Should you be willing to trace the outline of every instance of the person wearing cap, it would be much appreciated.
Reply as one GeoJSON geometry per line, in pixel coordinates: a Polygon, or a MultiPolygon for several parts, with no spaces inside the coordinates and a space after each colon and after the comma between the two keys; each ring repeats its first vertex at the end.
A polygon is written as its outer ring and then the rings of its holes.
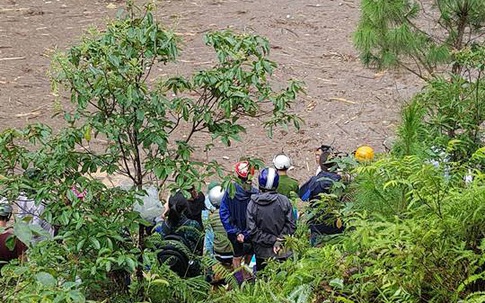
{"type": "Polygon", "coordinates": [[[284,249],[283,244],[285,237],[293,234],[297,228],[293,214],[293,208],[289,199],[276,191],[279,184],[279,176],[277,171],[272,168],[264,168],[260,173],[258,178],[260,193],[253,195],[247,209],[247,223],[253,245],[256,258],[256,268],[258,272],[262,271],[265,267],[268,259],[273,258],[281,261],[286,259],[291,255],[290,251],[284,249]]]}
{"type": "MultiPolygon", "coordinates": [[[[321,153],[319,157],[320,171],[316,176],[312,176],[309,180],[300,187],[299,195],[302,201],[309,201],[311,207],[314,207],[314,201],[320,200],[320,194],[330,194],[334,183],[342,181],[342,177],[337,173],[330,170],[334,163],[328,162],[330,154],[327,150],[326,152],[321,153]]],[[[335,224],[330,224],[327,222],[331,215],[325,215],[323,216],[316,216],[309,221],[310,233],[310,238],[312,245],[316,245],[318,236],[335,234],[343,232],[343,226],[338,226],[335,224]]]]}
{"type": "Polygon", "coordinates": [[[279,177],[279,184],[277,188],[277,192],[289,198],[291,198],[289,193],[294,192],[298,196],[299,189],[299,185],[297,180],[288,176],[287,172],[291,167],[291,161],[289,157],[283,154],[278,154],[273,159],[273,164],[278,173],[279,177]]]}
{"type": "MultiPolygon", "coordinates": [[[[249,264],[253,253],[251,242],[249,236],[249,231],[247,227],[246,217],[247,207],[251,199],[251,195],[258,193],[258,190],[252,186],[249,179],[252,170],[248,161],[241,161],[235,164],[235,172],[240,182],[233,183],[236,190],[233,197],[226,191],[222,199],[219,212],[221,221],[233,248],[233,268],[236,269],[240,268],[244,257],[245,264],[249,264]]],[[[243,279],[250,278],[247,272],[243,270],[243,279]]]]}

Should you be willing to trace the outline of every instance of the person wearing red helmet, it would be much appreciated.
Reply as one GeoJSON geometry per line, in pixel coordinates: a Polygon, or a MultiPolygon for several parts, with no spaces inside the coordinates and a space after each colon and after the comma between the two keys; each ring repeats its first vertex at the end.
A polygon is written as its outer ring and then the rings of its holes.
{"type": "MultiPolygon", "coordinates": [[[[234,182],[236,192],[232,198],[226,190],[222,199],[219,212],[222,223],[229,239],[233,247],[233,265],[234,269],[240,268],[243,258],[245,259],[245,263],[249,264],[253,253],[249,236],[249,231],[246,222],[246,217],[247,207],[251,199],[251,195],[258,193],[258,190],[252,186],[249,177],[253,171],[248,161],[241,161],[235,164],[235,172],[240,182],[234,182]]],[[[248,279],[248,275],[243,271],[243,277],[248,279]]]]}

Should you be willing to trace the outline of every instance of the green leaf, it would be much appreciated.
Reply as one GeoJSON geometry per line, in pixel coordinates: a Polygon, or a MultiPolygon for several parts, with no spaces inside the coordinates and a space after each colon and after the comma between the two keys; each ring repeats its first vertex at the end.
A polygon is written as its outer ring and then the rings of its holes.
{"type": "Polygon", "coordinates": [[[86,240],[87,239],[83,239],[81,240],[77,243],[76,248],[78,252],[81,251],[81,250],[83,247],[86,240]]]}
{"type": "Polygon", "coordinates": [[[57,283],[57,280],[50,274],[46,272],[40,272],[35,275],[37,281],[46,287],[51,288],[55,287],[57,283]]]}
{"type": "Polygon", "coordinates": [[[91,236],[89,239],[95,249],[99,250],[101,246],[100,243],[95,237],[91,236]]]}
{"type": "Polygon", "coordinates": [[[75,303],[82,303],[86,302],[86,300],[83,294],[79,291],[75,290],[71,290],[70,292],[69,290],[69,296],[73,301],[75,303]]]}
{"type": "Polygon", "coordinates": [[[8,236],[5,243],[8,250],[13,251],[15,248],[16,241],[16,237],[13,235],[9,235],[11,236],[8,236]]]}
{"type": "Polygon", "coordinates": [[[336,278],[329,281],[329,285],[332,287],[337,288],[341,290],[344,288],[344,284],[343,279],[337,278],[336,278]]]}
{"type": "Polygon", "coordinates": [[[16,221],[14,224],[14,235],[23,243],[27,245],[31,243],[33,236],[33,234],[28,224],[22,221],[16,221]]]}
{"type": "Polygon", "coordinates": [[[125,259],[126,265],[127,265],[130,272],[135,272],[136,268],[136,264],[134,260],[128,257],[125,259]]]}

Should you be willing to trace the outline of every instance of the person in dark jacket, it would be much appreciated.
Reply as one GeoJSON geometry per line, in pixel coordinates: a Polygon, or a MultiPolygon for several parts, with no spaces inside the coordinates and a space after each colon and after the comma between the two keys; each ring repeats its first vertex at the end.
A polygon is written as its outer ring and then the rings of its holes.
{"type": "Polygon", "coordinates": [[[14,237],[13,242],[13,248],[8,243],[10,238],[13,237],[13,228],[7,228],[7,223],[10,219],[12,215],[13,209],[11,205],[7,202],[5,198],[0,198],[0,228],[3,228],[4,230],[0,235],[0,269],[7,263],[12,260],[17,259],[23,259],[26,251],[28,247],[18,239],[19,238],[14,237]]]}
{"type": "Polygon", "coordinates": [[[197,221],[199,225],[203,227],[202,214],[203,211],[206,210],[205,201],[205,195],[201,192],[196,190],[193,186],[190,191],[189,190],[191,197],[187,200],[188,202],[188,209],[186,213],[187,218],[197,221]]]}
{"type": "MultiPolygon", "coordinates": [[[[333,164],[328,162],[329,153],[325,152],[321,153],[319,162],[320,166],[320,170],[317,175],[312,177],[304,184],[300,188],[299,195],[302,201],[310,201],[312,207],[312,201],[319,200],[321,194],[329,194],[335,182],[338,182],[342,179],[340,175],[335,172],[331,172],[330,169],[333,164]]],[[[321,216],[314,214],[315,216],[309,221],[310,229],[310,237],[312,245],[316,244],[317,237],[324,235],[330,235],[343,232],[343,226],[338,227],[336,224],[331,224],[327,221],[332,218],[329,214],[321,216]]]]}
{"type": "Polygon", "coordinates": [[[188,201],[180,191],[169,197],[168,208],[169,206],[165,221],[162,222],[155,227],[155,231],[159,233],[164,238],[169,235],[175,235],[183,238],[191,253],[198,255],[202,255],[204,237],[203,228],[197,221],[187,218],[186,213],[188,210],[188,201]]]}
{"type": "MultiPolygon", "coordinates": [[[[240,181],[235,183],[236,192],[232,199],[227,191],[226,191],[222,199],[219,212],[222,223],[233,248],[233,268],[236,269],[240,268],[243,257],[246,265],[249,265],[253,253],[249,236],[249,231],[246,224],[246,214],[248,205],[252,194],[258,193],[257,189],[253,188],[249,180],[251,170],[248,161],[236,162],[235,171],[240,181]]],[[[243,278],[246,279],[250,276],[243,270],[243,278]]]]}
{"type": "Polygon", "coordinates": [[[277,171],[272,168],[264,168],[260,173],[258,180],[261,193],[253,195],[248,206],[247,215],[247,222],[256,257],[256,267],[258,271],[263,270],[266,265],[266,261],[270,258],[274,258],[280,260],[284,260],[290,256],[291,252],[284,250],[283,245],[284,236],[292,235],[296,229],[296,225],[293,213],[293,208],[289,199],[285,196],[276,192],[279,181],[279,177],[277,171]]]}

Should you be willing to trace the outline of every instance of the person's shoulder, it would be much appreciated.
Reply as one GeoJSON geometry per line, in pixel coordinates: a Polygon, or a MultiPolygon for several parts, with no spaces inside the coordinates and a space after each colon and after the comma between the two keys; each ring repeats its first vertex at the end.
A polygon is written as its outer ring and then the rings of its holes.
{"type": "Polygon", "coordinates": [[[337,180],[341,179],[341,177],[338,173],[329,171],[322,171],[316,176],[320,178],[322,178],[323,177],[333,179],[337,179],[337,180]]]}
{"type": "Polygon", "coordinates": [[[196,220],[188,219],[187,219],[183,225],[190,227],[193,227],[197,229],[202,229],[202,227],[196,220]]]}
{"type": "Polygon", "coordinates": [[[275,195],[276,195],[279,201],[285,201],[285,202],[287,201],[291,203],[288,197],[285,195],[278,192],[274,192],[276,193],[271,193],[275,195]]]}
{"type": "Polygon", "coordinates": [[[342,176],[336,172],[331,172],[332,175],[334,179],[338,181],[342,179],[342,176]]]}
{"type": "Polygon", "coordinates": [[[4,231],[0,233],[0,238],[7,238],[11,236],[12,234],[13,236],[13,229],[12,227],[8,227],[6,228],[4,229],[6,230],[2,230],[4,231]]]}

